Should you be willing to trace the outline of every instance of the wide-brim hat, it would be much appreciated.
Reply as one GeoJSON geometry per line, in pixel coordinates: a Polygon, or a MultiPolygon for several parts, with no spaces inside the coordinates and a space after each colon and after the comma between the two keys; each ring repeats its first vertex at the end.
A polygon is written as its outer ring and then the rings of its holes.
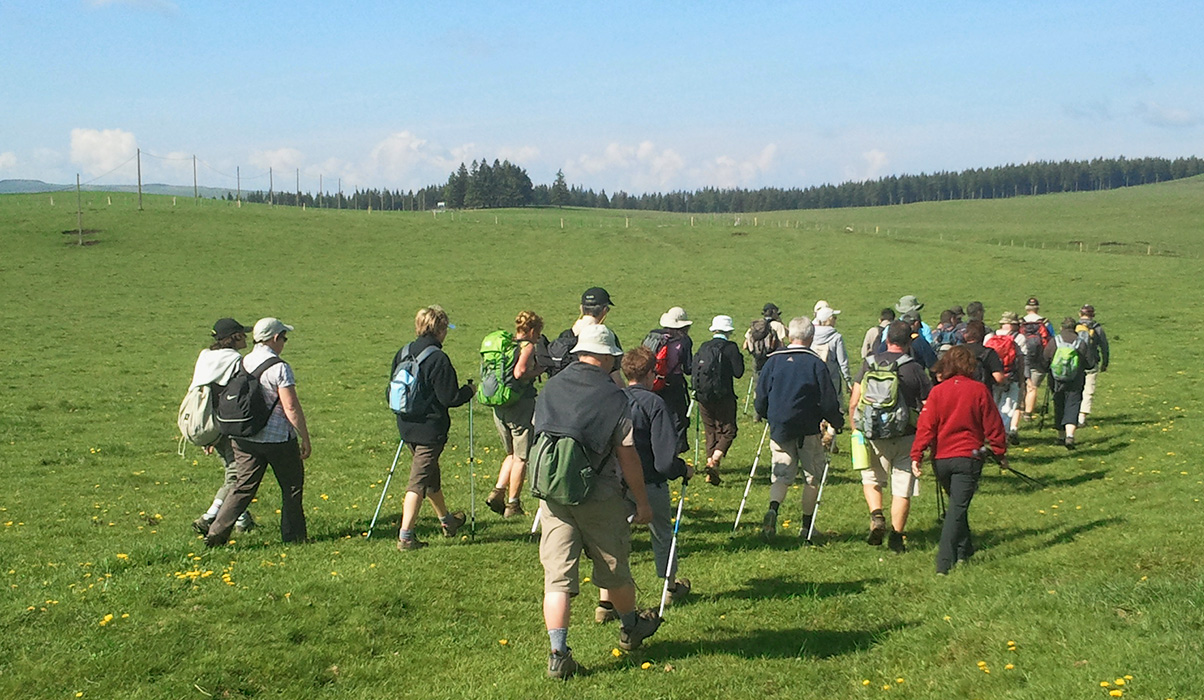
{"type": "Polygon", "coordinates": [[[295,330],[293,326],[285,324],[277,318],[271,317],[267,317],[259,320],[255,325],[253,331],[253,339],[257,342],[262,342],[270,340],[277,335],[295,330]]]}
{"type": "Polygon", "coordinates": [[[713,332],[718,332],[729,333],[734,331],[734,323],[732,317],[728,315],[716,315],[712,321],[709,330],[713,332]]]}
{"type": "Polygon", "coordinates": [[[675,306],[671,308],[660,317],[660,325],[665,328],[674,329],[684,328],[693,325],[684,308],[675,306]]]}
{"type": "Polygon", "coordinates": [[[619,356],[624,353],[618,346],[615,335],[609,328],[601,324],[584,326],[580,331],[576,345],[572,348],[571,353],[587,353],[597,355],[619,356]]]}
{"type": "Polygon", "coordinates": [[[1010,311],[1005,311],[1001,316],[999,323],[999,325],[1009,324],[1013,325],[1017,325],[1021,322],[1018,314],[1010,311]]]}
{"type": "Polygon", "coordinates": [[[913,295],[906,295],[901,297],[895,307],[896,311],[902,314],[912,312],[916,312],[922,309],[925,305],[918,301],[917,297],[913,295]]]}

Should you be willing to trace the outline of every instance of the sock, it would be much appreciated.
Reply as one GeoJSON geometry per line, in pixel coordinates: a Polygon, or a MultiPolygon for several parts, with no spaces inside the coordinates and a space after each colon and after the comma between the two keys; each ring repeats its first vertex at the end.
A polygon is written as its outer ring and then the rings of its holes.
{"type": "Polygon", "coordinates": [[[620,613],[620,619],[621,625],[625,628],[631,629],[636,625],[638,618],[638,612],[634,609],[627,613],[620,613]]]}
{"type": "Polygon", "coordinates": [[[776,513],[778,510],[781,502],[775,501],[771,501],[769,505],[769,510],[776,513]]]}
{"type": "Polygon", "coordinates": [[[415,539],[413,530],[406,530],[402,529],[404,530],[400,530],[399,537],[400,540],[411,540],[415,539]]]}
{"type": "Polygon", "coordinates": [[[223,502],[222,499],[215,499],[205,514],[206,518],[211,520],[215,518],[223,502]]]}
{"type": "Polygon", "coordinates": [[[568,654],[567,635],[568,631],[567,628],[557,628],[547,630],[550,641],[552,651],[558,652],[562,655],[568,654]]]}
{"type": "Polygon", "coordinates": [[[518,497],[515,497],[508,499],[508,504],[512,505],[516,505],[520,504],[520,498],[518,497]]]}

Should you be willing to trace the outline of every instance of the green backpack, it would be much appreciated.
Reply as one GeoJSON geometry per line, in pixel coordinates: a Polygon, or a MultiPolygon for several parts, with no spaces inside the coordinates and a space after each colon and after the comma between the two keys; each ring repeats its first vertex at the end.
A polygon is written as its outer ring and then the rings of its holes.
{"type": "Polygon", "coordinates": [[[1050,362],[1050,374],[1056,380],[1063,382],[1072,382],[1078,379],[1082,372],[1082,365],[1080,347],[1083,338],[1082,334],[1072,342],[1067,342],[1059,335],[1054,336],[1056,347],[1050,362]]]}
{"type": "Polygon", "coordinates": [[[513,373],[518,355],[518,346],[512,333],[502,330],[498,330],[486,335],[481,344],[480,352],[482,360],[481,369],[481,379],[477,395],[479,403],[489,406],[500,407],[509,405],[520,399],[521,393],[514,385],[513,373]]]}
{"type": "Polygon", "coordinates": [[[865,439],[877,439],[901,437],[911,432],[914,422],[911,411],[905,402],[901,390],[899,367],[913,360],[910,356],[904,355],[892,362],[879,363],[870,358],[873,363],[863,376],[861,384],[861,396],[855,414],[855,428],[863,434],[865,439]]]}
{"type": "Polygon", "coordinates": [[[558,436],[542,433],[536,439],[529,465],[529,486],[533,497],[562,505],[574,506],[580,504],[588,498],[598,473],[593,464],[588,450],[577,440],[568,436],[558,436]]]}

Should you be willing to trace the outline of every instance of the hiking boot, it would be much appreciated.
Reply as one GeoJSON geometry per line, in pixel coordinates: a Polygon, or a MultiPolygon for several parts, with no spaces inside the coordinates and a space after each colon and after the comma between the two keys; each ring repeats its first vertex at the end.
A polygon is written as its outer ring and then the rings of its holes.
{"type": "Polygon", "coordinates": [[[495,487],[490,493],[485,502],[488,507],[494,512],[499,515],[503,515],[506,507],[506,493],[504,489],[495,487]]]}
{"type": "Polygon", "coordinates": [[[224,537],[206,536],[204,539],[204,543],[207,548],[221,547],[227,544],[228,538],[224,537]]]}
{"type": "Polygon", "coordinates": [[[213,520],[203,515],[192,522],[191,527],[197,533],[202,536],[207,536],[209,528],[213,520]]]}
{"type": "Polygon", "coordinates": [[[1008,443],[1013,446],[1020,446],[1020,439],[1017,431],[1012,431],[1008,433],[1008,443]]]}
{"type": "Polygon", "coordinates": [[[668,601],[674,603],[680,602],[688,596],[691,590],[691,584],[688,578],[677,578],[674,582],[674,587],[669,590],[669,596],[668,601]]]}
{"type": "Polygon", "coordinates": [[[705,467],[705,479],[707,483],[713,486],[719,486],[722,481],[718,469],[712,466],[705,467]]]}
{"type": "Polygon", "coordinates": [[[409,539],[399,539],[397,545],[399,551],[417,550],[428,546],[428,542],[421,541],[416,538],[411,538],[409,539]]]}
{"type": "Polygon", "coordinates": [[[631,651],[640,647],[644,639],[654,635],[662,621],[655,611],[648,610],[640,613],[637,617],[636,624],[632,628],[621,627],[619,647],[626,651],[631,651]]]}
{"type": "Polygon", "coordinates": [[[444,537],[450,538],[455,536],[460,528],[466,523],[466,517],[462,510],[451,514],[451,520],[450,524],[441,520],[441,525],[444,537]]]}
{"type": "Polygon", "coordinates": [[[898,554],[906,553],[907,549],[905,545],[903,532],[892,531],[889,533],[888,546],[890,550],[898,554]]]}
{"type": "Polygon", "coordinates": [[[507,519],[518,516],[522,516],[526,514],[520,502],[515,502],[507,503],[502,516],[507,519]]]}
{"type": "Polygon", "coordinates": [[[1072,436],[1066,436],[1064,440],[1065,449],[1073,451],[1076,447],[1075,442],[1075,438],[1072,436]]]}
{"type": "Polygon", "coordinates": [[[554,679],[564,680],[569,678],[583,670],[572,655],[571,649],[562,654],[558,651],[553,651],[549,654],[547,676],[554,679]]]}
{"type": "Polygon", "coordinates": [[[257,524],[254,520],[249,511],[245,511],[236,521],[234,527],[237,532],[242,533],[248,532],[257,527],[257,524]]]}
{"type": "Polygon", "coordinates": [[[773,510],[768,510],[763,520],[762,527],[762,536],[767,539],[774,537],[776,533],[777,512],[773,510]]]}
{"type": "Polygon", "coordinates": [[[871,526],[869,535],[867,538],[867,544],[874,546],[881,546],[886,535],[886,521],[884,516],[880,514],[871,515],[871,526]]]}
{"type": "Polygon", "coordinates": [[[595,609],[595,623],[602,624],[612,621],[620,620],[620,615],[613,605],[605,604],[600,600],[595,609]]]}

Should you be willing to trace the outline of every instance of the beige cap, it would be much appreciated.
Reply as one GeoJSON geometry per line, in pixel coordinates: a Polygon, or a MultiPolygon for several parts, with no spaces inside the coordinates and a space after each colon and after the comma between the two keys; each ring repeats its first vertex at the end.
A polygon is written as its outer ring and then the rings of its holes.
{"type": "Polygon", "coordinates": [[[838,310],[835,310],[830,307],[827,306],[816,309],[814,323],[825,323],[836,315],[842,313],[838,310]]]}
{"type": "Polygon", "coordinates": [[[265,317],[256,322],[253,331],[253,339],[257,342],[262,342],[270,340],[277,335],[283,333],[293,331],[295,327],[285,324],[277,318],[271,317],[265,317]]]}
{"type": "Polygon", "coordinates": [[[624,353],[618,346],[613,332],[603,324],[582,327],[576,344],[570,353],[586,353],[600,355],[620,356],[624,353]]]}

